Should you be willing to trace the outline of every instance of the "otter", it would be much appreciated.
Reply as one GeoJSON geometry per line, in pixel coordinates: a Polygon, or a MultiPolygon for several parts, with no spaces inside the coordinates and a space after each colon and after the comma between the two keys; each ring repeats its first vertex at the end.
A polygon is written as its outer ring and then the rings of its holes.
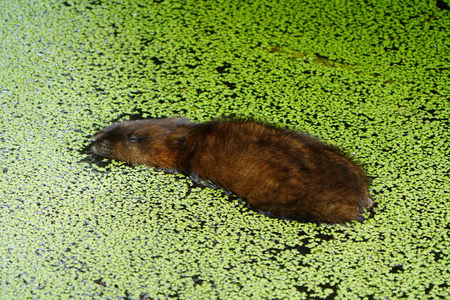
{"type": "Polygon", "coordinates": [[[273,216],[305,222],[332,223],[343,223],[355,220],[362,221],[361,215],[365,209],[374,206],[368,191],[368,180],[363,170],[335,147],[322,143],[316,138],[304,133],[280,129],[274,126],[248,120],[233,119],[223,120],[214,120],[202,123],[195,123],[185,118],[172,117],[159,119],[148,119],[137,121],[127,121],[113,124],[97,132],[92,138],[92,149],[95,154],[105,157],[134,164],[139,164],[171,170],[209,181],[235,194],[246,202],[251,208],[268,212],[273,216]]]}

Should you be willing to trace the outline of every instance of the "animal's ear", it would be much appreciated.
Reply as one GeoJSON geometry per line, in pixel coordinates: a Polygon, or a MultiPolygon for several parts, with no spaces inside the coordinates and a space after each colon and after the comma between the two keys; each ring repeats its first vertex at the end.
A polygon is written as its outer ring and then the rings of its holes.
{"type": "Polygon", "coordinates": [[[183,146],[185,144],[187,137],[186,133],[173,133],[168,136],[167,141],[168,146],[172,148],[179,148],[183,146]]]}

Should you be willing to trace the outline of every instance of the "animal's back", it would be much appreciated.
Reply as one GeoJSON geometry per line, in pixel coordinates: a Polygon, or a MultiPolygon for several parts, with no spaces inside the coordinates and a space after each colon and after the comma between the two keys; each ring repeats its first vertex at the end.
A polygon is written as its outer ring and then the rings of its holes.
{"type": "Polygon", "coordinates": [[[252,206],[279,216],[305,221],[344,222],[356,219],[363,209],[372,204],[368,191],[367,179],[361,168],[334,149],[305,134],[282,130],[253,122],[230,121],[224,122],[213,121],[196,125],[185,145],[185,161],[189,161],[190,170],[202,177],[210,180],[242,197],[252,206]]]}

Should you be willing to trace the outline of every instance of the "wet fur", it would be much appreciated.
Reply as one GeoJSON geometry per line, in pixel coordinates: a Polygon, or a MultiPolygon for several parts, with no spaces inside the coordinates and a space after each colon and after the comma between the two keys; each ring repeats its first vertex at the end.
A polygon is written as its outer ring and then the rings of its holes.
{"type": "Polygon", "coordinates": [[[254,208],[270,212],[276,216],[303,221],[334,223],[342,223],[357,219],[364,209],[374,204],[368,193],[368,180],[362,169],[333,147],[324,144],[309,135],[280,129],[251,121],[234,120],[205,122],[200,124],[177,118],[166,118],[117,123],[100,130],[92,139],[93,150],[96,154],[130,163],[141,164],[175,170],[187,174],[195,174],[233,192],[245,200],[254,208]]]}

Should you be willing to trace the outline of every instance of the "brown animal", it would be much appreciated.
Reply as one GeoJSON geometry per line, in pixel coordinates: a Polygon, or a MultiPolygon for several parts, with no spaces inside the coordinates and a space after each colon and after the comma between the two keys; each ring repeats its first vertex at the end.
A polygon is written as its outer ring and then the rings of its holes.
{"type": "Polygon", "coordinates": [[[206,179],[234,193],[246,201],[253,208],[267,211],[276,216],[303,221],[334,223],[342,223],[357,219],[364,209],[372,206],[373,202],[368,193],[368,180],[362,169],[333,147],[324,144],[309,135],[281,129],[251,121],[234,120],[222,121],[216,120],[199,124],[191,122],[187,119],[173,118],[166,118],[116,123],[101,130],[92,137],[93,153],[106,157],[134,164],[140,164],[174,170],[206,179]]]}

